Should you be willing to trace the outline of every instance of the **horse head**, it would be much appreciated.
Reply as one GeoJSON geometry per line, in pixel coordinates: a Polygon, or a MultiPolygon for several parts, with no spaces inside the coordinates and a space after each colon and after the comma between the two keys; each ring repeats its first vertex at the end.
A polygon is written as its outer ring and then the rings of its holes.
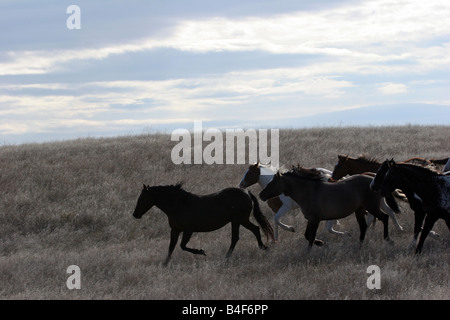
{"type": "Polygon", "coordinates": [[[133,213],[133,215],[136,219],[140,219],[154,204],[154,198],[151,193],[151,187],[147,185],[144,184],[140,196],[139,196],[137,204],[133,213]]]}
{"type": "Polygon", "coordinates": [[[377,192],[384,195],[391,193],[395,188],[393,185],[394,182],[392,176],[392,172],[397,166],[393,158],[390,160],[386,159],[381,165],[371,183],[369,186],[372,191],[377,192]]]}
{"type": "Polygon", "coordinates": [[[279,171],[273,176],[273,178],[269,183],[259,194],[259,198],[263,201],[265,201],[271,198],[278,196],[283,193],[283,184],[282,177],[279,171]]]}
{"type": "Polygon", "coordinates": [[[349,157],[347,156],[349,155],[338,155],[338,161],[335,166],[330,180],[332,181],[336,181],[340,179],[348,174],[348,168],[346,164],[349,157]]]}
{"type": "Polygon", "coordinates": [[[261,174],[260,165],[259,161],[258,162],[254,164],[249,166],[249,167],[245,173],[239,185],[239,187],[244,189],[258,182],[259,179],[261,174]]]}

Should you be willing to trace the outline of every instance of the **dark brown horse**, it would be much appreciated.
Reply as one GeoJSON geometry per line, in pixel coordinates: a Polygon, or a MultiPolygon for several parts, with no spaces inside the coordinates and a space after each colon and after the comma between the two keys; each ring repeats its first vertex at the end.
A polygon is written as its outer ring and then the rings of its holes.
{"type": "Polygon", "coordinates": [[[139,197],[133,216],[139,220],[152,206],[156,206],[164,212],[168,217],[171,230],[171,237],[168,255],[164,264],[168,264],[181,232],[182,233],[181,248],[194,254],[206,255],[204,250],[188,248],[186,245],[194,232],[208,232],[216,230],[231,222],[232,234],[231,243],[226,258],[230,257],[239,238],[239,230],[240,224],[248,229],[254,234],[261,249],[267,249],[261,239],[259,227],[250,222],[249,218],[252,210],[254,217],[263,230],[264,234],[273,239],[273,229],[261,211],[256,197],[251,192],[236,188],[227,188],[215,193],[201,196],[193,194],[182,189],[182,184],[164,186],[144,186],[139,197]]]}
{"type": "Polygon", "coordinates": [[[316,170],[297,168],[283,174],[277,173],[272,180],[258,196],[264,201],[270,198],[277,196],[283,193],[296,201],[299,205],[305,218],[308,220],[305,236],[309,243],[309,250],[313,244],[319,245],[323,242],[315,238],[318,226],[321,220],[325,220],[338,219],[346,217],[355,212],[360,229],[360,239],[361,245],[364,240],[367,227],[365,219],[365,214],[366,210],[373,215],[382,221],[384,226],[384,236],[385,240],[389,240],[388,228],[388,216],[380,210],[380,204],[382,197],[368,188],[373,178],[366,175],[355,175],[347,179],[336,182],[327,182],[323,181],[320,173],[316,170]]]}
{"type": "MultiPolygon", "coordinates": [[[[267,203],[274,214],[274,223],[275,221],[274,236],[276,242],[278,239],[278,226],[288,231],[295,232],[294,227],[285,224],[280,221],[281,217],[286,213],[299,207],[295,201],[285,195],[281,194],[280,196],[268,199],[267,203]]],[[[272,166],[265,165],[258,163],[249,166],[241,180],[239,187],[244,188],[244,189],[256,183],[257,183],[264,189],[279,169],[272,166]]],[[[333,226],[338,221],[332,220],[327,221],[325,226],[328,231],[333,234],[337,234],[341,235],[348,234],[347,232],[342,232],[334,230],[333,226]]],[[[321,168],[315,168],[322,173],[322,177],[324,181],[328,180],[331,175],[331,171],[321,168]]]]}

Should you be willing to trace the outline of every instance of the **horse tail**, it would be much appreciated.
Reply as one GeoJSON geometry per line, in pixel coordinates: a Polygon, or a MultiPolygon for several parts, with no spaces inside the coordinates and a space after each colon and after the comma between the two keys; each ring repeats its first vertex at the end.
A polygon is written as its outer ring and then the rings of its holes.
{"type": "Polygon", "coordinates": [[[389,194],[385,196],[386,202],[389,207],[396,213],[399,213],[400,211],[400,209],[397,202],[396,201],[392,193],[389,193],[389,194]]]}
{"type": "Polygon", "coordinates": [[[253,202],[253,215],[257,222],[261,227],[267,239],[270,237],[273,241],[274,239],[274,231],[266,217],[263,214],[260,208],[257,198],[249,191],[248,192],[253,202]]]}

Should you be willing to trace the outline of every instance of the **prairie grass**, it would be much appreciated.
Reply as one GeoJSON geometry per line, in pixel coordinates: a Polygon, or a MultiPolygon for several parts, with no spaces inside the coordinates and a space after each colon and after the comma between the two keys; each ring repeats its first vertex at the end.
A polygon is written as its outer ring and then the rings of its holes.
{"type": "MultiPolygon", "coordinates": [[[[230,260],[226,264],[224,258],[230,242],[231,228],[227,226],[215,232],[195,234],[189,243],[191,247],[205,249],[207,256],[196,256],[177,248],[167,269],[162,266],[168,247],[170,229],[165,215],[154,207],[139,221],[131,216],[143,184],[164,185],[184,181],[184,188],[192,193],[205,194],[238,184],[248,165],[174,165],[169,154],[175,144],[167,134],[155,134],[102,139],[83,139],[61,142],[0,147],[0,298],[5,299],[316,299],[450,299],[449,272],[449,232],[444,222],[439,220],[433,229],[442,236],[427,239],[422,255],[416,257],[407,247],[412,238],[413,216],[409,204],[399,201],[402,212],[398,217],[405,231],[398,231],[390,222],[390,233],[395,245],[386,244],[382,239],[382,228],[379,222],[369,230],[363,248],[358,245],[359,230],[354,215],[342,220],[336,229],[350,231],[352,236],[336,236],[319,229],[319,237],[327,242],[323,248],[314,247],[310,255],[306,255],[307,243],[303,236],[306,223],[300,210],[290,212],[283,218],[284,222],[295,226],[296,234],[280,230],[280,241],[265,251],[259,250],[254,236],[245,228],[241,228],[240,239],[230,260]],[[381,290],[369,290],[366,285],[368,266],[374,264],[381,268],[381,290]],[[77,264],[81,270],[81,290],[68,290],[66,268],[77,264]]],[[[445,158],[450,154],[450,126],[406,126],[396,127],[285,129],[280,131],[280,163],[289,166],[299,164],[306,167],[322,167],[332,170],[339,154],[359,155],[364,153],[380,160],[393,157],[399,161],[414,157],[445,158]]],[[[260,201],[264,215],[271,217],[270,208],[260,201]]],[[[261,188],[253,185],[250,189],[257,195],[261,188]]]]}

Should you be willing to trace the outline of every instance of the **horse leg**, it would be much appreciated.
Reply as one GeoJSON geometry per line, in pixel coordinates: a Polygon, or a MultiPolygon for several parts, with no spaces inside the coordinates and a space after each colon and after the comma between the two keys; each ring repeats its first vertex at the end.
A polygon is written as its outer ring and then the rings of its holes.
{"type": "Polygon", "coordinates": [[[425,218],[425,212],[424,212],[420,203],[415,203],[414,201],[410,201],[410,206],[414,211],[414,219],[415,221],[414,226],[414,230],[413,239],[407,248],[411,249],[414,247],[416,247],[417,241],[418,238],[422,229],[423,222],[425,218]]]}
{"type": "Polygon", "coordinates": [[[248,219],[240,224],[242,225],[249,230],[254,234],[257,240],[259,248],[264,250],[268,247],[264,245],[261,238],[260,229],[257,225],[255,225],[252,223],[248,219]]]}
{"type": "Polygon", "coordinates": [[[358,208],[355,213],[357,221],[359,225],[360,229],[360,245],[361,247],[363,243],[365,238],[365,234],[367,229],[367,224],[365,218],[365,210],[362,208],[358,208]]]}
{"type": "Polygon", "coordinates": [[[389,237],[388,226],[389,216],[381,211],[379,207],[380,207],[380,203],[379,202],[377,206],[370,206],[372,207],[371,210],[368,210],[369,213],[373,215],[377,218],[382,221],[384,228],[384,240],[388,241],[388,242],[392,243],[392,242],[389,237]]]}
{"type": "Polygon", "coordinates": [[[438,219],[438,216],[427,214],[426,218],[425,219],[425,223],[416,249],[415,254],[420,254],[422,250],[423,245],[426,238],[430,232],[435,223],[438,219]]]}
{"type": "Polygon", "coordinates": [[[390,243],[393,243],[389,236],[388,226],[389,216],[386,214],[380,211],[379,214],[380,214],[380,218],[378,218],[382,221],[384,228],[384,235],[383,233],[384,240],[385,240],[390,243]]]}
{"type": "Polygon", "coordinates": [[[192,231],[184,231],[183,234],[181,242],[181,246],[182,250],[184,250],[190,252],[194,254],[199,254],[207,256],[206,255],[204,251],[205,250],[198,249],[194,249],[186,247],[186,245],[188,242],[193,233],[192,231]]]}
{"type": "Polygon", "coordinates": [[[231,244],[228,251],[226,255],[226,259],[228,259],[231,255],[235,247],[235,246],[239,239],[239,229],[240,225],[239,222],[235,221],[232,221],[231,223],[232,229],[232,233],[231,244]]]}
{"type": "Polygon", "coordinates": [[[343,231],[344,232],[334,230],[333,226],[339,221],[337,220],[327,220],[325,224],[325,228],[332,234],[343,235],[348,234],[346,235],[350,235],[349,232],[343,231]]]}
{"type": "Polygon", "coordinates": [[[366,225],[369,226],[372,224],[374,228],[376,221],[375,217],[371,214],[368,214],[366,220],[366,225]]]}
{"type": "Polygon", "coordinates": [[[170,260],[178,239],[180,232],[179,230],[171,229],[171,239],[170,241],[168,254],[164,263],[163,266],[167,266],[167,265],[170,260]]]}
{"type": "Polygon", "coordinates": [[[321,246],[325,243],[321,240],[319,240],[315,238],[320,221],[310,220],[308,220],[308,222],[305,233],[305,237],[308,241],[309,242],[308,247],[308,253],[313,245],[314,244],[318,245],[316,246],[321,246]]]}
{"type": "Polygon", "coordinates": [[[396,227],[401,231],[403,231],[403,227],[401,226],[397,220],[395,212],[391,209],[386,202],[386,198],[383,197],[381,202],[380,205],[380,209],[385,213],[389,215],[393,221],[396,227]]]}
{"type": "MultiPolygon", "coordinates": [[[[284,224],[280,221],[281,217],[290,210],[290,208],[284,204],[278,209],[278,210],[274,217],[275,227],[279,226],[283,229],[287,231],[295,232],[295,231],[294,227],[284,224]]],[[[276,242],[278,239],[278,234],[276,234],[274,237],[276,242]]],[[[278,233],[278,231],[276,231],[277,233],[278,233]]]]}
{"type": "Polygon", "coordinates": [[[274,238],[273,242],[276,243],[278,240],[278,234],[279,226],[276,219],[275,220],[276,214],[277,213],[272,211],[274,218],[274,238]]]}

